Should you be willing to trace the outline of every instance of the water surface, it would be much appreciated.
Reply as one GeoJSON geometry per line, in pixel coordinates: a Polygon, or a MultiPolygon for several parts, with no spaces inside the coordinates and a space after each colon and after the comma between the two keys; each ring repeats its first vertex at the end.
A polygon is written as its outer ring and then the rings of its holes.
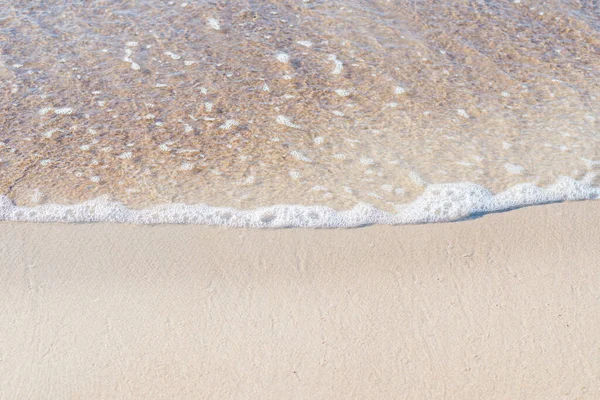
{"type": "Polygon", "coordinates": [[[17,205],[74,204],[104,195],[135,209],[169,203],[204,204],[249,209],[280,204],[322,205],[344,210],[365,202],[390,213],[420,197],[431,185],[470,182],[497,194],[525,182],[544,188],[565,176],[592,186],[599,186],[600,151],[600,11],[596,1],[555,0],[475,1],[394,0],[294,1],[289,0],[181,1],[27,1],[4,1],[0,10],[0,192],[17,205]]]}

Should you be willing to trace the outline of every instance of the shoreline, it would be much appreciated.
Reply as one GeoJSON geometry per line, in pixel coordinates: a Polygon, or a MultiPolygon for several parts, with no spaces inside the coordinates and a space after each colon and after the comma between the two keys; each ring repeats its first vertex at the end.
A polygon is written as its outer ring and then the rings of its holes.
{"type": "Polygon", "coordinates": [[[236,229],[190,225],[75,224],[0,222],[0,387],[5,398],[155,398],[160,396],[178,398],[488,398],[492,399],[545,398],[595,398],[600,396],[600,325],[598,288],[600,284],[600,202],[584,201],[533,206],[451,223],[367,227],[356,229],[236,229]]]}
{"type": "Polygon", "coordinates": [[[591,186],[591,174],[589,179],[576,180],[565,176],[559,178],[554,184],[544,187],[539,187],[531,183],[515,185],[495,195],[483,186],[467,182],[448,184],[429,184],[420,196],[408,203],[397,205],[394,212],[386,211],[367,203],[357,203],[352,208],[339,210],[323,205],[283,204],[244,209],[196,204],[172,203],[158,205],[140,209],[128,208],[125,204],[111,200],[109,196],[103,196],[76,204],[44,204],[33,207],[17,206],[8,196],[0,195],[0,221],[27,222],[113,223],[128,223],[138,225],[183,224],[240,228],[352,228],[376,225],[408,225],[445,222],[455,222],[486,214],[508,211],[535,205],[543,205],[568,201],[593,201],[600,197],[600,187],[591,186]]]}

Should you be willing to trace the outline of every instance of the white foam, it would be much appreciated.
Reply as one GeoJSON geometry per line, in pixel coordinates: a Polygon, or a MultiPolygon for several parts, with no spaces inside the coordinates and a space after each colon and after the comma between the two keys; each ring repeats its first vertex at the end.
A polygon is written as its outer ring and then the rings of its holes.
{"type": "Polygon", "coordinates": [[[289,175],[292,179],[296,180],[300,178],[302,176],[300,172],[293,170],[294,171],[289,171],[289,175]]]}
{"type": "Polygon", "coordinates": [[[524,169],[523,167],[515,164],[506,163],[504,166],[507,171],[512,174],[519,175],[523,173],[524,169]]]}
{"type": "Polygon", "coordinates": [[[212,29],[217,30],[221,30],[220,22],[217,19],[213,18],[208,18],[207,20],[208,24],[212,29]]]}
{"type": "Polygon", "coordinates": [[[313,162],[312,161],[311,159],[307,157],[302,153],[298,151],[294,150],[290,152],[290,156],[291,155],[298,160],[309,163],[313,162]]]}
{"type": "Polygon", "coordinates": [[[466,119],[469,119],[470,117],[468,113],[463,109],[457,109],[457,114],[462,117],[466,119]]]}
{"type": "Polygon", "coordinates": [[[55,132],[60,132],[60,129],[56,128],[53,129],[49,130],[43,133],[42,132],[42,136],[46,137],[47,138],[51,138],[55,132]]]}
{"type": "Polygon", "coordinates": [[[284,63],[288,63],[290,60],[289,54],[281,52],[276,55],[276,58],[279,62],[284,63]]]}
{"type": "Polygon", "coordinates": [[[182,57],[181,56],[169,51],[163,53],[168,56],[172,59],[174,60],[178,60],[182,57]]]}
{"type": "Polygon", "coordinates": [[[54,109],[54,114],[59,115],[69,115],[73,113],[73,109],[68,107],[64,107],[62,108],[54,109]]]}
{"type": "Polygon", "coordinates": [[[225,121],[225,123],[220,126],[219,125],[219,129],[226,130],[230,130],[232,127],[240,125],[239,124],[239,122],[235,120],[231,119],[229,119],[225,121]]]}
{"type": "Polygon", "coordinates": [[[297,41],[296,43],[302,46],[307,47],[309,48],[313,46],[312,42],[305,40],[301,41],[297,41]]]}
{"type": "Polygon", "coordinates": [[[472,183],[438,184],[427,186],[424,193],[411,203],[397,206],[396,213],[385,212],[370,204],[360,203],[351,209],[340,211],[324,206],[278,205],[247,210],[204,205],[168,204],[140,210],[129,209],[120,203],[109,201],[105,196],[75,205],[64,205],[46,204],[33,207],[18,207],[6,196],[0,196],[0,221],[60,222],[78,223],[89,222],[104,222],[146,224],[194,224],[232,227],[265,228],[301,227],[312,228],[348,228],[374,224],[389,224],[394,225],[453,221],[484,213],[503,211],[524,206],[571,200],[588,200],[600,197],[600,189],[582,181],[577,181],[569,177],[561,177],[551,186],[543,188],[530,184],[521,184],[495,195],[482,186],[472,183]]]}
{"type": "Polygon", "coordinates": [[[337,56],[332,54],[333,55],[329,55],[328,60],[333,61],[334,63],[334,68],[331,73],[335,75],[339,75],[342,72],[343,68],[343,64],[339,59],[338,61],[337,56]]]}
{"type": "Polygon", "coordinates": [[[290,119],[285,116],[282,115],[278,115],[276,119],[277,123],[293,128],[298,129],[302,128],[300,126],[293,123],[292,123],[290,119]]]}
{"type": "Polygon", "coordinates": [[[420,186],[427,186],[427,182],[426,182],[422,179],[420,175],[413,171],[412,170],[409,174],[410,179],[417,185],[420,186]]]}
{"type": "Polygon", "coordinates": [[[34,203],[39,204],[44,198],[44,193],[38,189],[36,187],[33,192],[31,196],[31,201],[34,203]]]}

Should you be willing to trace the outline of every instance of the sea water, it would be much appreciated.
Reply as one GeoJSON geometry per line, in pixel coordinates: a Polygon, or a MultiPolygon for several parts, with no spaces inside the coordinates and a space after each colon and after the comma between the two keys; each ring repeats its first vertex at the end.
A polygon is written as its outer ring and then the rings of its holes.
{"type": "Polygon", "coordinates": [[[594,199],[600,195],[600,8],[593,0],[308,0],[162,1],[156,0],[14,1],[2,3],[0,20],[0,220],[84,222],[183,223],[262,227],[345,227],[376,223],[397,224],[456,220],[476,214],[556,201],[594,199]]]}

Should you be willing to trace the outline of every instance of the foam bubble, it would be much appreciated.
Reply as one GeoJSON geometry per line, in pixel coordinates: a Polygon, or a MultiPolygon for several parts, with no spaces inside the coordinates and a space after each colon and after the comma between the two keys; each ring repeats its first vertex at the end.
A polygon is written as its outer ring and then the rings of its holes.
{"type": "Polygon", "coordinates": [[[31,201],[36,204],[37,204],[41,203],[45,196],[43,192],[36,188],[33,192],[31,196],[31,201]]]}
{"type": "Polygon", "coordinates": [[[413,171],[412,170],[409,174],[410,179],[417,185],[420,186],[427,186],[427,182],[426,182],[422,179],[420,175],[413,171]]]}
{"type": "Polygon", "coordinates": [[[53,133],[60,132],[60,129],[56,128],[49,130],[43,133],[42,134],[43,137],[50,138],[55,134],[53,133]]]}
{"type": "Polygon", "coordinates": [[[504,165],[505,168],[509,173],[519,175],[523,173],[524,172],[524,168],[521,166],[514,164],[512,164],[508,163],[504,165]]]}
{"type": "Polygon", "coordinates": [[[73,109],[69,107],[64,107],[62,108],[54,109],[54,114],[59,115],[69,115],[73,113],[73,109]]]}
{"type": "MultiPolygon", "coordinates": [[[[441,222],[463,219],[478,214],[508,210],[518,207],[552,202],[597,199],[600,195],[600,188],[596,188],[587,183],[562,176],[551,186],[543,188],[530,184],[521,184],[495,195],[482,186],[472,183],[438,184],[429,185],[421,196],[409,204],[396,206],[396,213],[385,212],[370,204],[360,203],[348,210],[337,210],[323,206],[277,205],[249,210],[221,207],[213,207],[203,204],[192,205],[180,204],[169,204],[139,210],[126,208],[123,204],[111,201],[105,196],[75,205],[65,205],[45,204],[32,207],[18,207],[6,196],[0,196],[0,220],[8,221],[55,222],[109,222],[143,224],[192,224],[255,228],[277,228],[294,227],[317,228],[348,228],[376,224],[407,224],[441,222]]],[[[97,175],[92,180],[101,180],[97,175]]]]}
{"type": "Polygon", "coordinates": [[[469,119],[470,117],[468,113],[463,109],[457,109],[457,114],[462,117],[466,119],[469,119]]]}
{"type": "Polygon", "coordinates": [[[214,18],[208,18],[207,21],[208,24],[212,29],[217,30],[221,30],[220,22],[216,19],[214,18]]]}
{"type": "Polygon", "coordinates": [[[331,73],[334,75],[338,75],[342,72],[343,68],[343,63],[339,60],[338,60],[336,55],[330,55],[328,58],[329,60],[334,62],[334,68],[331,73]]]}
{"type": "Polygon", "coordinates": [[[589,167],[587,168],[591,168],[596,165],[600,165],[600,160],[592,160],[584,158],[581,158],[581,160],[589,167]]]}
{"type": "Polygon", "coordinates": [[[380,195],[374,192],[368,192],[366,195],[370,197],[372,197],[380,200],[384,198],[380,195]]]}
{"type": "Polygon", "coordinates": [[[229,130],[233,127],[239,125],[239,122],[235,120],[231,119],[229,119],[225,121],[225,123],[218,127],[220,128],[218,129],[229,130]]]}
{"type": "Polygon", "coordinates": [[[360,163],[364,165],[373,165],[375,163],[373,159],[364,157],[366,158],[360,158],[360,163]]]}
{"type": "Polygon", "coordinates": [[[300,129],[300,126],[293,123],[292,123],[290,119],[282,115],[278,115],[276,119],[277,123],[293,128],[300,129]]]}
{"type": "Polygon", "coordinates": [[[170,142],[166,142],[159,145],[159,149],[164,152],[168,152],[172,150],[168,147],[174,143],[170,142]]]}
{"type": "Polygon", "coordinates": [[[182,57],[172,52],[168,51],[163,53],[168,56],[172,59],[174,60],[178,60],[182,57]]]}
{"type": "Polygon", "coordinates": [[[281,52],[276,55],[276,58],[279,62],[284,63],[288,63],[290,60],[289,54],[281,52]]]}
{"type": "Polygon", "coordinates": [[[312,161],[311,159],[307,157],[302,153],[298,151],[294,150],[295,151],[291,151],[290,154],[291,155],[298,160],[309,163],[313,162],[312,161]]]}

